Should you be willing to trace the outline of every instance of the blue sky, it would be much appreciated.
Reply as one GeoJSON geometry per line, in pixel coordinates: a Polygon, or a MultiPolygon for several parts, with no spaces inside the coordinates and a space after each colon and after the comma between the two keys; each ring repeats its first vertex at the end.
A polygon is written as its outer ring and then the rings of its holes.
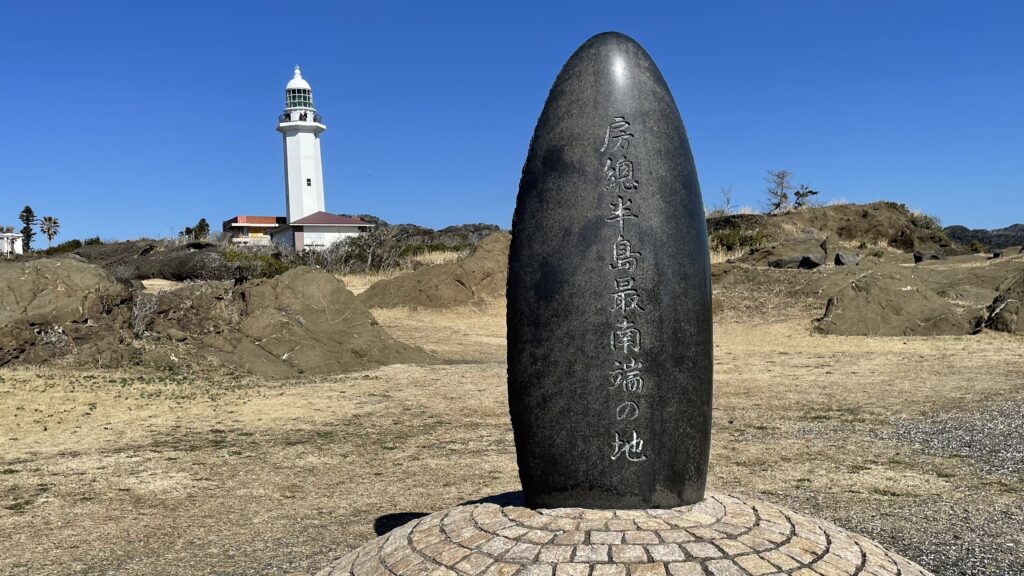
{"type": "Polygon", "coordinates": [[[97,235],[107,239],[171,235],[204,216],[214,225],[236,214],[284,214],[282,147],[275,125],[292,67],[300,63],[328,128],[322,142],[328,211],[375,214],[393,222],[413,222],[433,227],[474,221],[509,226],[520,174],[532,131],[554,77],[575,48],[595,33],[614,29],[633,36],[651,53],[671,87],[688,129],[706,205],[720,203],[719,189],[732,186],[734,204],[762,205],[765,170],[785,168],[829,199],[863,202],[887,198],[940,217],[943,223],[995,228],[1024,220],[1024,5],[1015,2],[767,1],[733,2],[556,2],[540,2],[78,2],[10,2],[4,6],[2,109],[6,110],[6,137],[0,140],[0,224],[17,225],[16,215],[25,204],[62,221],[60,240],[97,235]]]}

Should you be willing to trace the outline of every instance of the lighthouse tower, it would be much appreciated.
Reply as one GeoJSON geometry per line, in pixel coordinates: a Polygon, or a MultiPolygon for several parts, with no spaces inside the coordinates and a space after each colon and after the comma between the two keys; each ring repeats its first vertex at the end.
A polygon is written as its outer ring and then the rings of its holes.
{"type": "Polygon", "coordinates": [[[285,92],[286,102],[284,113],[280,115],[277,130],[282,133],[284,143],[287,220],[289,224],[315,213],[325,211],[325,206],[320,143],[320,134],[327,129],[313,105],[311,88],[308,82],[302,78],[299,66],[295,66],[293,78],[287,83],[285,92]]]}

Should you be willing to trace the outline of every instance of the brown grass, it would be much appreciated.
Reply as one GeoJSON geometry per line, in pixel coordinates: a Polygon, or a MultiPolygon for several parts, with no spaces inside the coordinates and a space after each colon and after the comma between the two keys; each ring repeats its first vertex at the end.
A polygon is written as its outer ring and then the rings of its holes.
{"type": "Polygon", "coordinates": [[[429,250],[401,260],[398,266],[387,270],[364,273],[337,275],[345,284],[347,288],[357,295],[364,291],[375,282],[396,277],[404,273],[410,272],[422,267],[459,261],[468,254],[468,250],[459,251],[449,250],[429,250]]]}
{"type": "MultiPolygon", "coordinates": [[[[519,488],[505,390],[503,302],[452,310],[374,311],[381,323],[399,338],[463,363],[438,366],[391,366],[364,373],[280,382],[228,379],[217,375],[142,371],[67,371],[52,368],[0,369],[0,574],[307,574],[374,536],[374,519],[388,513],[436,511],[468,500],[519,488]]],[[[965,410],[1021,395],[1022,339],[998,334],[919,339],[810,336],[806,320],[786,320],[770,324],[729,322],[716,325],[716,388],[710,488],[766,498],[872,536],[916,558],[931,545],[923,524],[954,533],[978,532],[968,519],[952,523],[949,504],[996,513],[1020,505],[1022,482],[980,475],[961,459],[928,456],[909,446],[875,440],[871,433],[889,429],[895,420],[951,410],[965,410]]],[[[1019,538],[1020,526],[1000,527],[1019,538]]]]}
{"type": "Polygon", "coordinates": [[[462,259],[468,254],[469,250],[456,251],[452,250],[433,250],[417,254],[406,260],[413,267],[425,265],[433,265],[449,263],[458,261],[462,259]]]}
{"type": "Polygon", "coordinates": [[[738,258],[746,254],[749,251],[745,248],[730,250],[719,248],[710,248],[710,260],[712,264],[723,263],[734,258],[738,258]]]}

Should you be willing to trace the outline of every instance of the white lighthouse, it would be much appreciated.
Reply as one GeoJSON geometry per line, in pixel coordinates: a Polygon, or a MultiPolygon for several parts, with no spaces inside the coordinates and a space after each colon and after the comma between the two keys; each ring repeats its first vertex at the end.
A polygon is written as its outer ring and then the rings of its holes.
{"type": "Polygon", "coordinates": [[[286,103],[284,112],[279,118],[278,131],[282,133],[284,143],[287,220],[289,224],[317,212],[325,211],[324,189],[319,135],[327,129],[313,105],[312,91],[308,82],[302,78],[300,68],[296,65],[293,78],[287,83],[285,91],[286,103]]]}
{"type": "Polygon", "coordinates": [[[375,225],[355,217],[326,213],[320,143],[320,134],[327,130],[313,106],[311,86],[301,76],[300,68],[296,65],[293,78],[287,83],[285,90],[286,101],[284,113],[280,115],[277,130],[283,135],[285,166],[285,184],[286,216],[261,216],[239,215],[223,222],[223,231],[234,243],[265,245],[272,243],[297,252],[309,249],[323,249],[338,241],[368,232],[375,225]]]}

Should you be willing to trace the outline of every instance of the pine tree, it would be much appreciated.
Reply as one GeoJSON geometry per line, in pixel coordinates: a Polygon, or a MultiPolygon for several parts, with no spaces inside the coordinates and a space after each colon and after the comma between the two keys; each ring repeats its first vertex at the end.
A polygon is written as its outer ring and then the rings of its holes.
{"type": "Polygon", "coordinates": [[[26,253],[31,250],[32,241],[35,235],[33,227],[36,224],[37,220],[33,210],[30,206],[26,205],[19,215],[19,219],[24,224],[20,231],[23,237],[23,248],[26,253]]]}
{"type": "Polygon", "coordinates": [[[208,239],[210,232],[210,227],[208,223],[205,218],[201,218],[193,229],[193,233],[196,240],[203,240],[208,239]]]}

